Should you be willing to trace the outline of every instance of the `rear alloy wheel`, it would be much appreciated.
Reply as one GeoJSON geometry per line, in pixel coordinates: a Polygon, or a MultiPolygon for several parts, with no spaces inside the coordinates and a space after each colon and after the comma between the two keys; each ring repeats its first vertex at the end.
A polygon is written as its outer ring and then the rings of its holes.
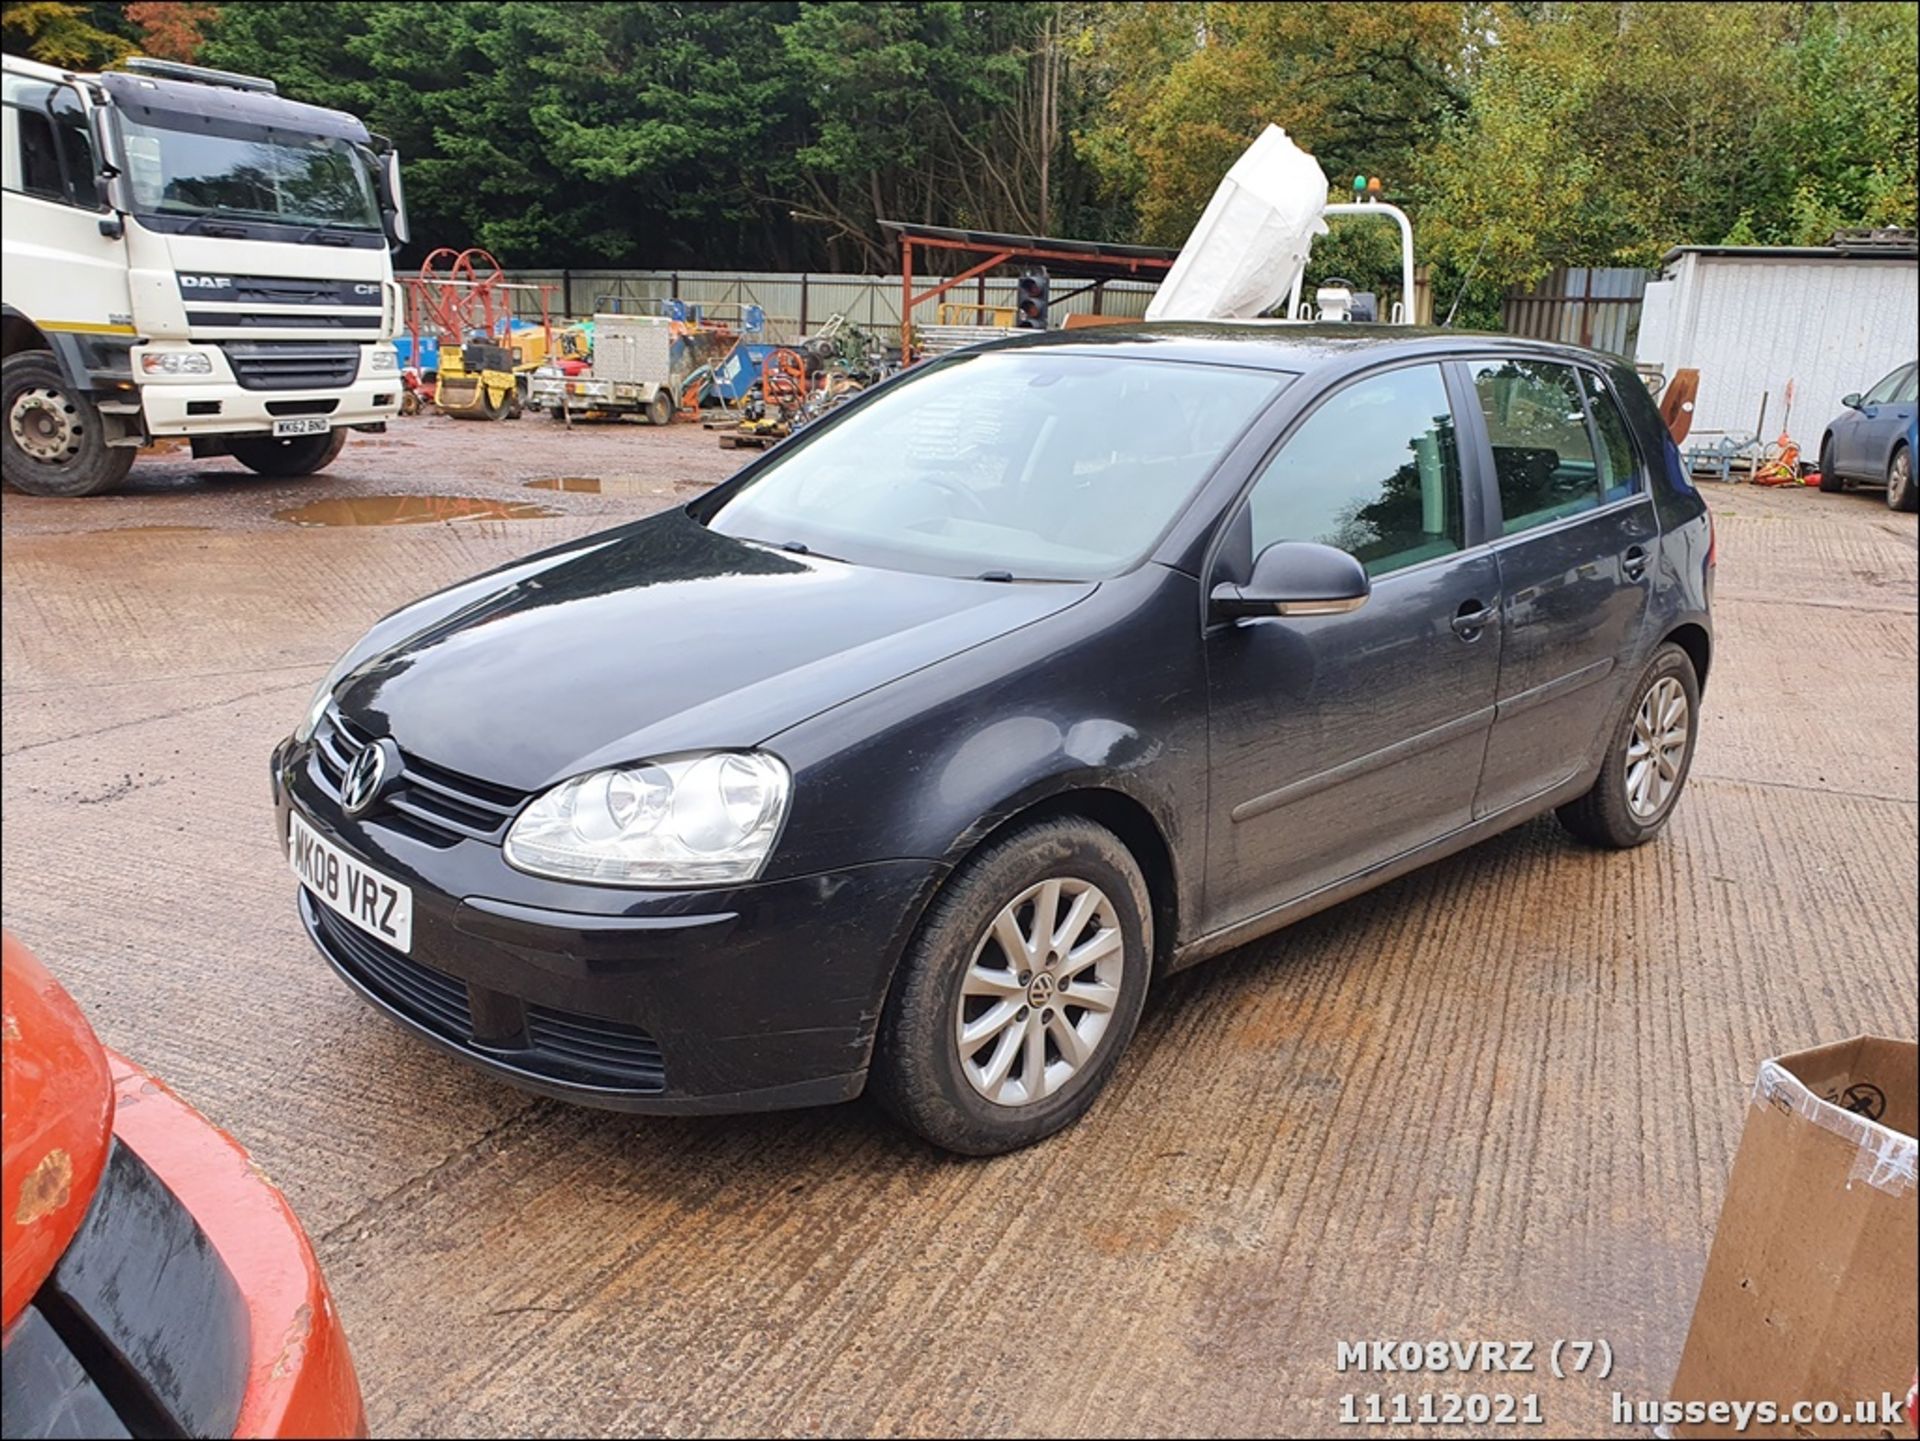
{"type": "Polygon", "coordinates": [[[904,959],[880,1027],[870,1078],[875,1095],[897,1118],[938,1146],[972,1155],[998,1154],[1031,1144],[1073,1122],[1091,1106],[1132,1035],[1145,1000],[1152,964],[1151,909],[1143,877],[1129,852],[1112,833],[1083,819],[1062,818],[1021,829],[968,861],[944,886],[904,959]]]}
{"type": "Polygon", "coordinates": [[[1838,493],[1844,491],[1846,487],[1845,480],[1835,472],[1833,466],[1833,448],[1831,436],[1822,440],[1819,457],[1820,490],[1825,493],[1838,493]]]}
{"type": "Polygon", "coordinates": [[[1912,458],[1908,447],[1902,444],[1896,450],[1888,465],[1886,499],[1889,509],[1910,513],[1920,507],[1920,491],[1916,491],[1915,483],[1912,474],[1912,458]]]}
{"type": "Polygon", "coordinates": [[[1668,642],[1659,647],[1640,678],[1627,713],[1618,728],[1592,790],[1555,813],[1568,832],[1595,846],[1620,849],[1637,846],[1655,837],[1668,820],[1687,780],[1697,738],[1700,694],[1692,660],[1680,646],[1668,642]]]}
{"type": "Polygon", "coordinates": [[[112,489],[125,477],[136,455],[133,446],[109,446],[103,417],[86,394],[73,390],[51,352],[26,351],[7,358],[0,373],[0,412],[4,412],[4,430],[0,430],[0,472],[7,483],[28,494],[62,497],[84,497],[112,489]]]}
{"type": "Polygon", "coordinates": [[[276,478],[295,478],[315,473],[323,469],[335,459],[345,444],[347,430],[338,426],[325,434],[282,438],[267,436],[236,437],[228,441],[228,452],[243,465],[261,475],[276,478]]]}

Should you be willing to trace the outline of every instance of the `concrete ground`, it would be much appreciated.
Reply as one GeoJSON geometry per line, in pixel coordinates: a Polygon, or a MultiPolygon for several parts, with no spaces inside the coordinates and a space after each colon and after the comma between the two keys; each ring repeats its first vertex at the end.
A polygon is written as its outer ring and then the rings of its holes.
{"type": "Polygon", "coordinates": [[[441,583],[697,492],[742,459],[693,427],[559,430],[546,420],[480,427],[434,418],[355,440],[326,477],[281,484],[175,454],[142,461],[131,493],[75,502],[4,495],[4,919],[69,986],[100,1031],[245,1140],[309,1227],[348,1323],[376,1433],[1326,1433],[1345,1393],[1469,1390],[1539,1395],[1548,1436],[1605,1432],[1609,1392],[1657,1399],[1672,1377],[1759,1058],[1868,1030],[1908,1037],[1916,1030],[1916,525],[1867,494],[1718,489],[1720,649],[1691,787],[1664,839],[1632,854],[1597,855],[1538,822],[1172,981],[1155,999],[1112,1090],[1082,1125],[1027,1154],[963,1163],[906,1140],[865,1104],[777,1117],[665,1122],[576,1110],[506,1089],[403,1034],[358,1002],[308,948],[269,825],[265,762],[327,664],[372,618],[441,583]],[[1338,1340],[1606,1339],[1617,1361],[1611,1378],[1366,1376],[1336,1371],[1338,1340]],[[463,515],[424,523],[306,527],[275,515],[319,501],[309,520],[463,515]]]}

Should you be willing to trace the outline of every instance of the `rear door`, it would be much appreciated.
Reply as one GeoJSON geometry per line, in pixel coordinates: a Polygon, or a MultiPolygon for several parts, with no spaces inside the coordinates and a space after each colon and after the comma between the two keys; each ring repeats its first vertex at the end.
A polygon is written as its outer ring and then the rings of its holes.
{"type": "Polygon", "coordinates": [[[1268,617],[1209,625],[1206,633],[1213,803],[1209,820],[1208,929],[1244,920],[1356,874],[1468,823],[1493,706],[1499,652],[1497,566],[1487,547],[1477,493],[1464,490],[1455,411],[1472,397],[1450,389],[1442,365],[1427,362],[1373,372],[1330,391],[1279,446],[1230,520],[1210,580],[1244,581],[1258,551],[1279,540],[1317,540],[1356,554],[1372,576],[1372,596],[1353,613],[1318,617],[1268,617]]]}
{"type": "Polygon", "coordinates": [[[1502,613],[1502,639],[1496,709],[1474,811],[1476,818],[1490,815],[1566,782],[1585,767],[1616,712],[1643,643],[1658,529],[1645,460],[1638,454],[1619,406],[1597,371],[1556,360],[1510,354],[1462,362],[1477,403],[1472,416],[1485,471],[1495,481],[1487,502],[1494,511],[1502,613]]]}

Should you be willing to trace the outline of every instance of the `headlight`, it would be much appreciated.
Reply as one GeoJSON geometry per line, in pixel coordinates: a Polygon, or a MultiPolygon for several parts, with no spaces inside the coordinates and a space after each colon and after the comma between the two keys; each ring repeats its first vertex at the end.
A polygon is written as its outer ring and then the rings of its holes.
{"type": "Polygon", "coordinates": [[[212,374],[211,358],[203,352],[193,351],[168,351],[144,354],[140,360],[144,374],[155,375],[212,374]]]}
{"type": "Polygon", "coordinates": [[[304,744],[311,739],[326,711],[335,689],[351,668],[349,652],[334,663],[316,687],[303,718],[294,733],[295,743],[304,744]]]}
{"type": "Polygon", "coordinates": [[[790,773],[778,758],[759,752],[722,752],[597,771],[565,781],[539,797],[514,823],[505,842],[505,858],[519,870],[562,879],[634,886],[698,885],[751,881],[760,871],[784,818],[791,793],[790,773]]]}
{"type": "Polygon", "coordinates": [[[365,353],[365,369],[371,373],[392,373],[398,371],[397,354],[391,345],[383,343],[374,347],[365,353]]]}

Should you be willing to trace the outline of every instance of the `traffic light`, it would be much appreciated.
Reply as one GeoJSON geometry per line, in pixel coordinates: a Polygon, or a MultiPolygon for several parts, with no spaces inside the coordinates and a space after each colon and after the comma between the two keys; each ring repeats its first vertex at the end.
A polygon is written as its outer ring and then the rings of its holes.
{"type": "Polygon", "coordinates": [[[1049,298],[1049,278],[1045,269],[1035,268],[1022,273],[1018,281],[1015,326],[1022,329],[1044,330],[1048,328],[1049,298]]]}

